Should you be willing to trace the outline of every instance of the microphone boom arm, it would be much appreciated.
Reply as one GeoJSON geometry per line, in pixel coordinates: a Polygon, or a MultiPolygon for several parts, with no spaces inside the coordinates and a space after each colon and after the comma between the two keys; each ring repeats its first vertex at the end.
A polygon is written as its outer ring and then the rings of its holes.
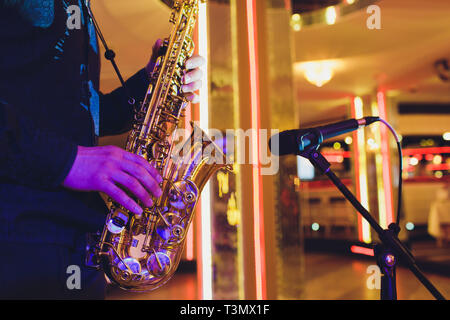
{"type": "Polygon", "coordinates": [[[389,288],[381,288],[381,299],[397,299],[395,282],[395,266],[397,263],[396,255],[400,258],[433,296],[438,300],[446,300],[444,296],[440,293],[436,287],[432,284],[418,267],[412,254],[398,238],[399,227],[393,222],[385,231],[372,216],[334,173],[330,168],[330,164],[318,150],[322,138],[319,131],[316,141],[320,143],[310,145],[304,151],[299,151],[299,155],[308,159],[319,170],[327,176],[353,206],[357,210],[376,232],[383,245],[383,253],[388,253],[389,260],[393,264],[385,263],[387,269],[383,269],[384,276],[387,277],[388,281],[382,281],[382,286],[388,284],[389,288]],[[394,272],[389,274],[393,269],[394,272]]]}

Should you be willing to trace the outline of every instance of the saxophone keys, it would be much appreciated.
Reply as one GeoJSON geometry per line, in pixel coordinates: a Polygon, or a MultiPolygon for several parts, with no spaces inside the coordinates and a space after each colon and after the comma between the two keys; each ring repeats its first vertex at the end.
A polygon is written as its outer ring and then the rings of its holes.
{"type": "Polygon", "coordinates": [[[141,265],[138,260],[130,257],[123,259],[123,263],[121,260],[118,264],[118,268],[124,272],[124,273],[127,271],[135,274],[139,274],[141,271],[141,265]]]}
{"type": "Polygon", "coordinates": [[[109,219],[107,223],[107,230],[113,234],[120,234],[125,228],[125,226],[128,220],[129,219],[122,214],[120,216],[116,216],[109,219]]]}
{"type": "Polygon", "coordinates": [[[156,252],[154,249],[153,252],[150,256],[147,261],[147,267],[150,273],[153,275],[158,277],[166,274],[170,271],[171,267],[171,261],[170,257],[166,254],[162,252],[156,252]]]}
{"type": "Polygon", "coordinates": [[[182,210],[196,202],[197,198],[198,191],[195,185],[184,181],[176,181],[172,186],[169,192],[169,201],[171,206],[179,210],[182,210]]]}
{"type": "Polygon", "coordinates": [[[195,202],[196,201],[196,197],[195,193],[191,192],[188,192],[184,194],[184,198],[187,203],[190,204],[195,202]]]}
{"type": "Polygon", "coordinates": [[[174,225],[172,228],[172,234],[176,239],[178,241],[182,239],[184,234],[185,229],[180,225],[174,225]]]}
{"type": "Polygon", "coordinates": [[[169,240],[170,236],[170,232],[168,228],[164,226],[158,226],[156,230],[157,233],[159,237],[165,241],[169,240]]]}

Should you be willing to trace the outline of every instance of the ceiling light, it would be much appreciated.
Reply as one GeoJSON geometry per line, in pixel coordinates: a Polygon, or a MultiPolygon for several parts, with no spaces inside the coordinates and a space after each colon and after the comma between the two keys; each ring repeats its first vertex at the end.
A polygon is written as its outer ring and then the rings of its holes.
{"type": "Polygon", "coordinates": [[[301,18],[300,14],[293,14],[291,18],[293,20],[291,21],[298,22],[302,19],[301,18]]]}
{"type": "MultiPolygon", "coordinates": [[[[359,111],[361,112],[359,113],[362,113],[363,103],[362,99],[359,97],[355,97],[354,100],[355,109],[359,111]]],[[[357,117],[361,118],[362,116],[363,115],[359,116],[357,114],[357,117]]]]}
{"type": "Polygon", "coordinates": [[[302,23],[300,14],[293,14],[291,17],[291,23],[290,21],[291,27],[292,27],[294,31],[300,31],[301,29],[302,23]]]}
{"type": "Polygon", "coordinates": [[[318,61],[312,62],[302,63],[299,67],[303,72],[304,76],[308,82],[317,86],[317,87],[321,87],[332,79],[334,72],[335,63],[331,61],[318,61]]]}
{"type": "Polygon", "coordinates": [[[327,24],[330,25],[334,24],[336,21],[337,15],[336,8],[333,6],[331,6],[327,8],[325,12],[325,19],[327,24]]]}

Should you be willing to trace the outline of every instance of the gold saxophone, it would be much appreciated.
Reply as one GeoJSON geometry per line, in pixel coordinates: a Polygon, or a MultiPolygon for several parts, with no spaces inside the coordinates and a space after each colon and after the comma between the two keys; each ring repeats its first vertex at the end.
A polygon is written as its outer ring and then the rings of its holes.
{"type": "Polygon", "coordinates": [[[139,110],[135,114],[135,123],[128,137],[126,150],[143,157],[157,168],[164,180],[161,184],[162,196],[154,200],[152,207],[146,208],[139,219],[123,207],[110,199],[108,204],[110,208],[103,231],[93,250],[95,259],[111,281],[126,290],[145,291],[156,289],[168,281],[175,272],[180,261],[187,232],[193,219],[195,207],[204,186],[212,175],[221,168],[229,168],[226,164],[226,158],[222,151],[201,129],[191,123],[194,128],[190,136],[178,151],[174,150],[175,131],[188,103],[181,91],[181,85],[185,61],[193,55],[194,45],[192,38],[198,12],[198,0],[176,0],[173,5],[170,22],[174,24],[170,37],[163,42],[161,55],[157,58],[148,90],[139,110]]]}

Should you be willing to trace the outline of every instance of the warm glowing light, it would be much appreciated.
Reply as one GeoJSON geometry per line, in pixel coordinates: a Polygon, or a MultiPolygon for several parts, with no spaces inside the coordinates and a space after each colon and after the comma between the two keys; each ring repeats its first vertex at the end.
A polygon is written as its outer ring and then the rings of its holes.
{"type": "Polygon", "coordinates": [[[355,0],[346,0],[346,3],[350,5],[355,3],[355,0]]]}
{"type": "Polygon", "coordinates": [[[374,251],[373,249],[359,246],[357,246],[354,245],[350,247],[351,252],[358,254],[361,254],[370,256],[374,256],[374,251]]]}
{"type": "Polygon", "coordinates": [[[291,23],[290,21],[291,27],[292,27],[294,31],[300,31],[302,26],[301,18],[300,14],[293,14],[291,18],[291,23]]]}
{"type": "MultiPolygon", "coordinates": [[[[202,295],[202,299],[207,300],[211,300],[213,297],[212,280],[212,251],[211,216],[211,193],[210,183],[208,182],[204,187],[201,196],[201,239],[201,259],[202,295]]],[[[207,16],[207,3],[200,2],[199,6],[198,23],[198,54],[202,56],[207,60],[208,58],[208,39],[207,16]]],[[[200,98],[199,112],[200,116],[200,121],[199,125],[201,129],[206,130],[209,128],[209,108],[208,104],[209,98],[208,86],[207,81],[203,81],[199,92],[200,98]]],[[[206,62],[202,71],[205,79],[208,79],[208,62],[206,62]]]]}
{"type": "Polygon", "coordinates": [[[430,148],[420,148],[404,149],[403,151],[403,155],[409,155],[428,154],[433,154],[450,153],[450,147],[434,147],[430,148]]]}
{"type": "Polygon", "coordinates": [[[194,228],[192,224],[188,230],[186,237],[186,260],[190,261],[194,260],[194,228]]]}
{"type": "Polygon", "coordinates": [[[227,205],[227,222],[232,226],[236,226],[240,224],[240,211],[238,210],[236,198],[234,192],[231,195],[227,205]]]}
{"type": "Polygon", "coordinates": [[[339,142],[335,142],[333,145],[333,148],[336,150],[340,150],[342,146],[341,145],[339,142]]]}
{"type": "Polygon", "coordinates": [[[302,71],[306,80],[312,84],[316,85],[317,87],[321,87],[327,83],[331,80],[334,74],[334,70],[336,66],[336,62],[327,60],[321,61],[314,61],[302,63],[298,64],[298,69],[302,71]]]}
{"type": "Polygon", "coordinates": [[[405,226],[408,231],[410,231],[414,230],[415,226],[414,223],[410,222],[407,222],[405,226]]]}
{"type": "Polygon", "coordinates": [[[259,135],[260,111],[259,88],[257,42],[257,35],[256,4],[256,0],[247,0],[247,20],[248,42],[250,73],[251,105],[251,112],[252,118],[251,122],[253,130],[253,139],[256,143],[252,143],[252,159],[256,159],[256,164],[253,165],[253,197],[254,235],[256,286],[256,298],[259,300],[265,299],[266,294],[265,281],[265,262],[264,239],[264,212],[262,202],[262,185],[260,155],[259,151],[260,139],[259,135]]]}
{"type": "MultiPolygon", "coordinates": [[[[356,155],[355,162],[356,171],[355,169],[357,187],[360,203],[368,210],[370,210],[369,205],[367,167],[367,161],[365,149],[365,134],[364,130],[358,130],[354,132],[355,145],[356,143],[355,150],[356,155]]],[[[358,214],[359,232],[360,240],[370,244],[371,240],[370,224],[358,214]]],[[[363,118],[363,102],[360,97],[356,97],[353,99],[352,112],[352,116],[355,118],[363,118]]]]}
{"type": "Polygon", "coordinates": [[[386,204],[386,200],[385,187],[383,177],[383,158],[381,154],[377,152],[375,155],[375,160],[377,179],[376,178],[377,188],[378,203],[379,221],[380,225],[383,229],[387,228],[386,219],[387,221],[386,211],[387,207],[386,204]]]}
{"type": "Polygon", "coordinates": [[[420,145],[424,147],[427,147],[434,146],[435,142],[433,139],[423,139],[420,141],[420,145]]]}
{"type": "Polygon", "coordinates": [[[362,118],[363,116],[363,112],[362,110],[363,106],[363,102],[361,98],[359,97],[355,97],[354,100],[354,104],[355,110],[357,113],[356,117],[358,118],[362,118]]]}
{"type": "Polygon", "coordinates": [[[434,164],[430,164],[426,166],[426,170],[429,171],[431,171],[450,170],[450,162],[446,162],[448,163],[434,164]]]}
{"type": "MultiPolygon", "coordinates": [[[[193,261],[195,257],[194,254],[194,226],[195,220],[194,220],[188,230],[186,237],[186,260],[191,261],[193,261]]],[[[192,104],[190,107],[186,109],[186,111],[184,119],[184,127],[188,129],[191,125],[190,124],[192,120],[192,104]]],[[[198,41],[196,36],[194,41],[198,41]]]]}
{"type": "Polygon", "coordinates": [[[326,9],[325,14],[326,23],[329,25],[335,24],[337,18],[337,14],[336,9],[334,6],[331,6],[326,9]]]}
{"type": "Polygon", "coordinates": [[[447,141],[450,141],[450,132],[445,132],[443,135],[443,139],[447,141]]]}
{"type": "Polygon", "coordinates": [[[376,143],[375,139],[371,138],[370,137],[367,141],[367,143],[369,147],[370,150],[375,150],[379,149],[379,145],[380,144],[376,143]]]}
{"type": "Polygon", "coordinates": [[[300,31],[301,29],[301,24],[297,23],[296,23],[292,25],[293,30],[296,31],[300,31]]]}
{"type": "Polygon", "coordinates": [[[418,165],[419,161],[416,157],[412,157],[410,158],[409,159],[409,165],[414,166],[418,165]]]}
{"type": "Polygon", "coordinates": [[[443,177],[443,172],[441,171],[436,171],[434,174],[435,177],[440,179],[441,178],[443,177]]]}
{"type": "Polygon", "coordinates": [[[341,154],[325,154],[325,153],[323,154],[326,160],[332,163],[342,163],[344,160],[344,156],[341,154]]]}
{"type": "MultiPolygon", "coordinates": [[[[394,213],[392,193],[392,177],[390,156],[389,149],[389,143],[388,130],[385,126],[381,126],[379,130],[380,134],[380,145],[382,160],[381,159],[382,173],[382,178],[384,193],[385,209],[385,213],[380,212],[380,220],[384,220],[381,224],[385,228],[394,221],[394,213]]],[[[386,94],[382,91],[377,91],[377,103],[378,115],[383,119],[387,120],[386,99],[386,94]]]]}
{"type": "Polygon", "coordinates": [[[228,194],[229,190],[229,173],[227,172],[219,171],[216,176],[218,184],[218,189],[219,197],[221,198],[226,194],[228,194]]]}
{"type": "Polygon", "coordinates": [[[435,155],[433,158],[433,164],[441,164],[443,159],[441,155],[435,155]]]}
{"type": "Polygon", "coordinates": [[[352,137],[349,136],[344,139],[346,140],[344,140],[347,145],[348,145],[352,144],[353,140],[352,137]]]}

